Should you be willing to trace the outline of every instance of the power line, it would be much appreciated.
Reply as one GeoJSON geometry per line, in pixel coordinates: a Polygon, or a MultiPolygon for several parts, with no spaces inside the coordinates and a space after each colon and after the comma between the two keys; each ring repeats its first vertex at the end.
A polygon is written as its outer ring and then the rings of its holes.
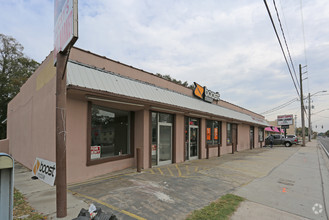
{"type": "Polygon", "coordinates": [[[293,76],[288,62],[284,51],[283,48],[282,44],[276,29],[273,19],[267,4],[266,0],[264,0],[264,3],[266,7],[268,13],[273,27],[277,38],[280,45],[281,50],[285,59],[288,69],[294,84],[294,86],[299,97],[300,97],[300,95],[295,82],[293,76]]]}
{"type": "Polygon", "coordinates": [[[280,110],[285,107],[286,107],[291,104],[299,100],[297,98],[293,98],[295,99],[289,100],[289,101],[278,106],[266,111],[262,113],[261,114],[261,115],[265,115],[276,111],[280,110]]]}
{"type": "Polygon", "coordinates": [[[282,35],[284,39],[285,44],[287,49],[288,55],[290,59],[291,65],[293,69],[293,73],[294,72],[297,85],[298,85],[299,82],[298,81],[297,75],[295,70],[293,62],[291,56],[290,51],[288,47],[288,46],[284,32],[281,21],[279,15],[276,5],[275,0],[273,0],[273,5],[274,3],[276,13],[282,34],[282,35]]]}

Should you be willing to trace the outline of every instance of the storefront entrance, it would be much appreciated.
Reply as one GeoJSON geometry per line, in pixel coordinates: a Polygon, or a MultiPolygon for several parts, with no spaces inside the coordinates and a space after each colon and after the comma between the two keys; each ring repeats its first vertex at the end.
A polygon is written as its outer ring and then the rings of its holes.
{"type": "Polygon", "coordinates": [[[164,165],[173,163],[172,162],[172,135],[173,115],[169,114],[162,113],[152,112],[152,143],[151,150],[152,166],[164,165]]]}
{"type": "Polygon", "coordinates": [[[185,160],[189,160],[198,159],[199,153],[199,121],[198,119],[186,117],[185,120],[185,160]]]}

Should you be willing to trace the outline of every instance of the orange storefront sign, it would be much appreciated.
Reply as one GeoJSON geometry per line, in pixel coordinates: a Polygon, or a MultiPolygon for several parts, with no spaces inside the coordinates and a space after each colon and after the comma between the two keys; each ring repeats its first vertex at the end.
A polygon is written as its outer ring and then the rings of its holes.
{"type": "Polygon", "coordinates": [[[207,128],[206,132],[207,130],[207,140],[211,140],[211,128],[207,128]]]}
{"type": "Polygon", "coordinates": [[[193,92],[195,93],[193,94],[201,99],[203,99],[204,95],[204,87],[203,87],[200,85],[196,83],[193,84],[195,84],[195,88],[193,92]]]}
{"type": "Polygon", "coordinates": [[[214,139],[217,140],[218,140],[218,128],[214,128],[214,139]]]}

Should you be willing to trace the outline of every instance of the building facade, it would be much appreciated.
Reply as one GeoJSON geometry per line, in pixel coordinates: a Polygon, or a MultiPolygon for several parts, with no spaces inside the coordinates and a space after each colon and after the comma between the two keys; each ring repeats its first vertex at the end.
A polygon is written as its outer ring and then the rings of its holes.
{"type": "MultiPolygon", "coordinates": [[[[296,128],[295,124],[296,126],[295,118],[292,119],[292,124],[288,126],[290,127],[286,129],[286,134],[289,135],[295,135],[296,133],[296,128]]],[[[267,122],[271,125],[269,126],[274,126],[282,129],[282,133],[284,134],[282,126],[278,125],[278,121],[276,120],[272,121],[267,122]]]]}
{"type": "MultiPolygon", "coordinates": [[[[78,48],[72,48],[67,66],[66,109],[63,109],[63,118],[66,122],[66,143],[68,183],[79,182],[96,176],[115,171],[136,166],[136,151],[139,147],[142,152],[142,168],[146,169],[151,167],[174,163],[179,163],[189,160],[217,157],[223,154],[260,147],[264,145],[264,129],[268,124],[263,116],[222,100],[211,99],[217,97],[216,93],[212,93],[204,87],[204,91],[195,91],[174,83],[142,70],[109,59],[78,48]],[[195,93],[202,94],[207,93],[210,99],[204,100],[197,97],[195,93]]],[[[52,52],[22,87],[19,93],[8,105],[7,129],[9,144],[9,153],[19,162],[31,169],[36,157],[48,160],[55,161],[55,156],[56,84],[56,70],[53,64],[53,57],[52,52]]]]}

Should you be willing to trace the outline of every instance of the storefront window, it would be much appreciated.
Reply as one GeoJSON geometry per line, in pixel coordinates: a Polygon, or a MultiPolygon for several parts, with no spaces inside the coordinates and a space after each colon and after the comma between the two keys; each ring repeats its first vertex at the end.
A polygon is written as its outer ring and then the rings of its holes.
{"type": "Polygon", "coordinates": [[[207,144],[212,145],[221,143],[220,139],[221,131],[221,122],[209,120],[207,120],[206,123],[206,140],[207,144]]]}
{"type": "Polygon", "coordinates": [[[117,110],[99,106],[97,105],[92,105],[91,114],[91,159],[97,159],[104,158],[113,157],[130,154],[130,145],[129,140],[130,132],[130,113],[126,111],[117,110]]]}
{"type": "Polygon", "coordinates": [[[259,139],[259,143],[260,142],[264,141],[264,128],[258,128],[259,136],[258,141],[259,139]]]}
{"type": "Polygon", "coordinates": [[[227,145],[231,145],[232,143],[232,124],[231,123],[227,123],[227,145]]]}
{"type": "MultiPolygon", "coordinates": [[[[173,116],[171,114],[159,113],[158,112],[159,116],[159,122],[172,123],[173,123],[173,116]]],[[[153,113],[154,115],[154,112],[153,113]]]]}
{"type": "Polygon", "coordinates": [[[151,150],[152,162],[152,166],[158,165],[157,164],[157,132],[158,134],[157,130],[158,124],[157,114],[156,112],[152,112],[152,139],[151,150]]]}

